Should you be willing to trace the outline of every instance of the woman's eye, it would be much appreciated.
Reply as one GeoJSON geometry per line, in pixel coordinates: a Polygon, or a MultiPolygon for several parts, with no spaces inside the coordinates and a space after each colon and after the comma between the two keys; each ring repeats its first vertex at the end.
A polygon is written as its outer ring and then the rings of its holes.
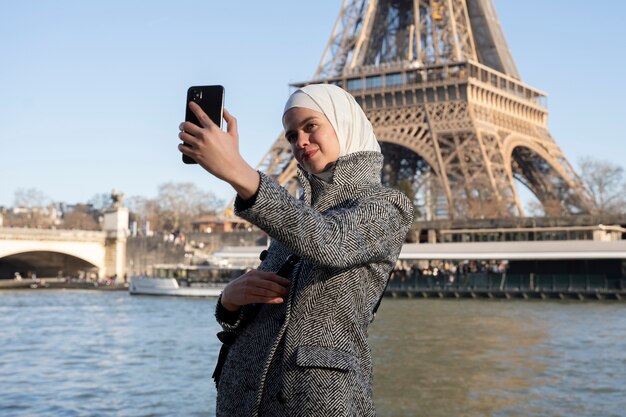
{"type": "Polygon", "coordinates": [[[309,131],[314,130],[317,126],[317,124],[315,123],[309,123],[307,126],[307,130],[309,131]]]}

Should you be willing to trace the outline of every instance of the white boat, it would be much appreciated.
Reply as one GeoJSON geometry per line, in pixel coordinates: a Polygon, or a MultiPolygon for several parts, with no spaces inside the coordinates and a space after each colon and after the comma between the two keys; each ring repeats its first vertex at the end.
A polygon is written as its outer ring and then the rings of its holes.
{"type": "Polygon", "coordinates": [[[129,293],[133,295],[159,295],[182,296],[211,297],[218,297],[226,284],[220,284],[218,283],[206,285],[201,285],[181,286],[179,280],[172,278],[163,278],[139,276],[135,276],[130,279],[129,293]]]}
{"type": "Polygon", "coordinates": [[[130,276],[129,293],[133,295],[156,295],[202,297],[218,297],[229,281],[245,273],[246,269],[231,267],[195,265],[196,266],[160,264],[153,267],[153,273],[149,275],[137,276],[130,276]]]}

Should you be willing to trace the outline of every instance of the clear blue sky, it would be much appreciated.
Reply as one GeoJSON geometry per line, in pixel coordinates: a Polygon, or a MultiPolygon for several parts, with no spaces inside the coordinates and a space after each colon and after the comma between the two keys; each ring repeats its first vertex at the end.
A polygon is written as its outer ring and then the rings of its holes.
{"type": "MultiPolygon", "coordinates": [[[[130,196],[156,197],[158,185],[167,182],[191,182],[229,202],[233,191],[198,167],[182,165],[177,148],[177,126],[184,116],[185,92],[189,85],[222,84],[226,87],[226,106],[239,120],[241,153],[255,167],[281,131],[281,110],[289,92],[288,83],[311,79],[325,47],[341,5],[341,0],[317,0],[313,2],[286,0],[262,1],[132,1],[26,0],[0,2],[0,206],[12,206],[16,188],[38,188],[54,201],[85,202],[95,194],[119,190],[130,196]]],[[[626,116],[623,102],[625,95],[623,43],[626,39],[626,2],[614,1],[593,5],[586,1],[544,0],[494,0],[501,24],[523,80],[549,94],[550,131],[574,167],[584,155],[625,166],[626,148],[623,125],[626,116]]]]}

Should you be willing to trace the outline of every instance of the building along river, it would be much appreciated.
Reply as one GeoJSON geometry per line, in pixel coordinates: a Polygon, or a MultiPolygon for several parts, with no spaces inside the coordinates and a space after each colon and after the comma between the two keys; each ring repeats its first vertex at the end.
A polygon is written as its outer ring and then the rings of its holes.
{"type": "MultiPolygon", "coordinates": [[[[374,395],[379,416],[423,416],[427,417],[474,416],[625,416],[626,404],[626,304],[614,301],[455,300],[395,299],[385,299],[369,332],[375,367],[374,395]]],[[[219,346],[215,334],[219,329],[213,318],[215,299],[128,296],[125,292],[34,290],[26,291],[0,291],[0,416],[214,416],[215,390],[211,376],[219,346]]]]}

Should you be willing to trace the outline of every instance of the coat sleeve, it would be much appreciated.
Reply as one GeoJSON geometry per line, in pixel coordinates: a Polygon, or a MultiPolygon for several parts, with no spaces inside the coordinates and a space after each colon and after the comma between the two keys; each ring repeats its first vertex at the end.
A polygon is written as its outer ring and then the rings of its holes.
{"type": "Polygon", "coordinates": [[[230,312],[223,307],[221,303],[221,295],[216,304],[215,315],[218,324],[226,331],[239,332],[248,321],[258,312],[257,305],[254,304],[242,306],[237,312],[230,312]]]}
{"type": "Polygon", "coordinates": [[[223,328],[225,330],[233,330],[237,328],[241,324],[244,314],[244,309],[242,308],[235,312],[231,312],[227,310],[222,306],[221,301],[221,294],[216,303],[215,316],[218,322],[223,328]]]}
{"type": "Polygon", "coordinates": [[[397,256],[412,221],[413,211],[411,203],[405,195],[398,191],[385,188],[381,188],[367,196],[355,196],[356,203],[349,206],[331,209],[323,213],[317,211],[304,202],[296,199],[267,175],[261,173],[261,182],[255,201],[251,206],[240,201],[235,202],[235,213],[254,224],[301,256],[305,257],[322,266],[328,267],[343,268],[374,261],[388,261],[397,256]]]}

